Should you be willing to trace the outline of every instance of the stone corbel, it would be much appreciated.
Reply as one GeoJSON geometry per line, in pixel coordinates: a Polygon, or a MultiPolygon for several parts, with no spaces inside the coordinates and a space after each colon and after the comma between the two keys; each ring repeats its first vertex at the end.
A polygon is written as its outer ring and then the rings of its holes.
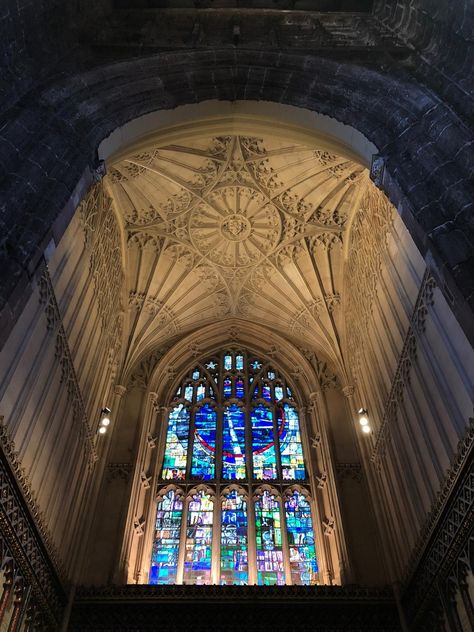
{"type": "Polygon", "coordinates": [[[344,387],[343,385],[342,391],[345,397],[349,399],[353,397],[354,396],[355,388],[353,385],[345,385],[344,387]]]}
{"type": "Polygon", "coordinates": [[[335,521],[333,517],[326,517],[323,521],[323,525],[324,535],[332,535],[334,531],[335,521]]]}
{"type": "Polygon", "coordinates": [[[152,449],[156,448],[156,445],[157,437],[152,436],[151,433],[148,433],[147,438],[147,444],[150,449],[152,449]]]}
{"type": "Polygon", "coordinates": [[[317,434],[312,437],[311,438],[311,447],[316,449],[321,447],[321,434],[319,433],[315,433],[317,434]]]}
{"type": "Polygon", "coordinates": [[[319,476],[317,474],[315,477],[317,483],[317,487],[321,489],[322,489],[326,486],[327,482],[327,474],[326,472],[322,472],[319,476]]]}
{"type": "Polygon", "coordinates": [[[149,489],[151,485],[151,481],[152,477],[147,475],[146,471],[142,471],[140,476],[141,480],[141,484],[144,489],[149,489]]]}
{"type": "Polygon", "coordinates": [[[133,524],[133,528],[135,533],[138,537],[140,537],[144,535],[145,520],[142,516],[141,518],[135,517],[133,524]]]}
{"type": "Polygon", "coordinates": [[[127,389],[125,386],[121,385],[115,385],[114,388],[114,393],[119,399],[120,400],[126,394],[127,390],[127,389]]]}

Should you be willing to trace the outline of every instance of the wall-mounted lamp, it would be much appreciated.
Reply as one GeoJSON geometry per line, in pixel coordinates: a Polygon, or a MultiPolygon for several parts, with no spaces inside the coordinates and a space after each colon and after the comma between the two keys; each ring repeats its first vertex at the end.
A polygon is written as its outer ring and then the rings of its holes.
{"type": "Polygon", "coordinates": [[[367,410],[361,407],[358,411],[359,421],[361,428],[364,433],[368,434],[372,431],[371,430],[369,423],[368,414],[367,410]]]}
{"type": "Polygon", "coordinates": [[[98,430],[98,433],[104,435],[107,431],[107,429],[111,422],[111,420],[109,416],[111,411],[111,409],[104,407],[101,411],[101,418],[98,430]]]}

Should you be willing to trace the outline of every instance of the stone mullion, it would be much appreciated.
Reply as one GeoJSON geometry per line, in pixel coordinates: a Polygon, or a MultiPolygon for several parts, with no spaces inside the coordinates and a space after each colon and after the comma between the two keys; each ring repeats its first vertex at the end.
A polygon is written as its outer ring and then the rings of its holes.
{"type": "Polygon", "coordinates": [[[214,409],[216,413],[216,427],[215,450],[215,470],[216,492],[218,495],[220,492],[220,481],[222,480],[223,460],[223,406],[217,404],[214,409]]]}
{"type": "Polygon", "coordinates": [[[283,558],[285,574],[285,585],[292,585],[292,581],[290,560],[289,549],[288,536],[286,523],[285,500],[285,496],[283,491],[279,497],[280,505],[280,520],[282,539],[282,546],[283,558]]]}
{"type": "Polygon", "coordinates": [[[177,567],[176,582],[178,584],[184,584],[184,566],[186,550],[187,522],[189,507],[191,497],[188,493],[183,499],[183,505],[182,518],[180,532],[177,567]]]}
{"type": "MultiPolygon", "coordinates": [[[[247,534],[248,569],[248,585],[257,585],[257,568],[256,545],[255,501],[253,495],[249,493],[247,500],[247,521],[248,525],[247,534]]],[[[251,492],[250,486],[249,485],[250,492],[251,492]]]]}
{"type": "MultiPolygon", "coordinates": [[[[321,517],[317,509],[317,490],[315,484],[315,468],[316,462],[313,463],[313,457],[308,434],[308,425],[312,429],[312,406],[307,407],[301,407],[299,410],[300,430],[303,448],[304,462],[310,484],[311,493],[311,497],[309,501],[311,509],[311,514],[315,544],[316,557],[318,564],[318,576],[326,577],[327,568],[325,556],[320,554],[324,549],[323,533],[321,527],[321,517]]],[[[316,443],[312,451],[321,450],[321,436],[318,432],[313,438],[316,443]]],[[[318,460],[315,457],[314,461],[318,460]]]]}
{"type": "Polygon", "coordinates": [[[144,428],[145,439],[140,474],[142,493],[144,497],[143,510],[142,514],[145,520],[145,529],[139,545],[139,552],[136,559],[141,559],[140,573],[142,580],[149,578],[149,571],[151,560],[154,536],[157,505],[156,499],[157,491],[157,458],[155,446],[155,441],[150,441],[148,437],[154,437],[158,426],[163,426],[163,419],[168,419],[169,407],[160,406],[154,401],[153,406],[155,413],[150,415],[148,427],[144,428]],[[148,480],[144,482],[142,478],[142,472],[148,480]]]}
{"type": "Polygon", "coordinates": [[[134,472],[130,487],[131,493],[121,554],[120,556],[119,573],[124,572],[131,559],[133,568],[133,580],[137,583],[141,583],[143,558],[143,543],[135,539],[143,540],[143,533],[135,521],[146,520],[147,516],[144,512],[144,491],[141,480],[141,475],[146,447],[146,438],[151,419],[155,412],[156,393],[149,392],[145,404],[145,408],[140,416],[143,420],[137,441],[138,451],[135,462],[134,472]]]}
{"type": "Polygon", "coordinates": [[[218,585],[220,582],[220,570],[221,528],[221,508],[222,502],[221,495],[222,487],[221,482],[222,478],[223,454],[223,406],[218,404],[215,408],[217,417],[216,422],[216,436],[215,453],[216,457],[215,470],[215,485],[216,493],[214,501],[212,543],[212,570],[211,575],[212,579],[212,583],[218,585]]]}
{"type": "Polygon", "coordinates": [[[212,533],[211,556],[211,583],[215,585],[219,585],[220,581],[221,533],[221,506],[222,504],[220,494],[216,493],[213,504],[213,518],[212,533]]]}
{"type": "Polygon", "coordinates": [[[280,447],[278,427],[278,423],[277,408],[274,401],[271,406],[272,414],[273,428],[273,432],[275,452],[276,464],[277,476],[277,480],[282,480],[282,467],[281,460],[280,447]]]}
{"type": "Polygon", "coordinates": [[[342,515],[340,510],[336,483],[337,477],[333,462],[329,440],[327,434],[328,413],[324,396],[320,393],[311,394],[313,422],[321,437],[321,450],[320,454],[323,471],[326,475],[326,480],[321,482],[322,494],[317,494],[317,498],[325,498],[330,515],[325,517],[321,514],[317,524],[321,525],[321,520],[327,520],[324,535],[323,533],[324,550],[327,557],[325,583],[331,583],[336,577],[331,549],[328,539],[334,536],[334,543],[339,565],[340,582],[344,583],[345,579],[344,575],[349,568],[349,561],[342,520],[342,515]],[[334,519],[334,525],[329,524],[334,519]]]}

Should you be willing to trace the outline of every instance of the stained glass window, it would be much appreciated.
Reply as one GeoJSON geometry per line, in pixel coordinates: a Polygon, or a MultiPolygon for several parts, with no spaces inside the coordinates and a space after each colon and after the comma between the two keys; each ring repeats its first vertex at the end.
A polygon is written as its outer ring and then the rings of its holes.
{"type": "Polygon", "coordinates": [[[285,584],[284,562],[283,557],[281,524],[280,509],[279,503],[275,496],[268,491],[264,491],[255,503],[256,538],[257,580],[259,585],[281,585],[285,584]]]}
{"type": "Polygon", "coordinates": [[[315,584],[318,578],[313,522],[309,497],[312,485],[307,476],[297,393],[274,364],[239,349],[228,349],[193,365],[175,388],[168,418],[156,508],[155,533],[151,553],[150,583],[163,583],[279,584],[315,584]],[[169,490],[169,480],[173,480],[183,489],[169,490]]]}
{"type": "Polygon", "coordinates": [[[317,577],[318,569],[316,555],[310,503],[300,492],[294,491],[292,495],[287,498],[285,504],[286,521],[290,558],[291,577],[293,584],[317,584],[318,575],[317,577]]]}
{"type": "Polygon", "coordinates": [[[277,413],[279,429],[281,458],[282,474],[283,479],[290,480],[303,480],[306,478],[301,438],[299,426],[299,417],[295,407],[287,403],[282,406],[277,408],[277,413]]]}
{"type": "Polygon", "coordinates": [[[268,480],[277,478],[277,471],[276,454],[274,438],[273,413],[271,409],[263,405],[259,405],[254,408],[251,413],[252,440],[253,460],[254,478],[268,480]]]}
{"type": "Polygon", "coordinates": [[[236,490],[232,490],[225,494],[222,504],[221,519],[221,547],[220,584],[234,584],[243,585],[248,583],[247,519],[247,505],[243,495],[236,490]]]}
{"type": "Polygon", "coordinates": [[[158,503],[155,525],[155,531],[152,554],[152,558],[150,574],[150,584],[170,584],[175,583],[177,570],[180,535],[183,505],[182,498],[178,496],[174,490],[169,490],[158,503]]]}
{"type": "Polygon", "coordinates": [[[169,416],[167,436],[162,475],[164,479],[184,479],[186,471],[190,416],[189,409],[185,408],[183,404],[179,404],[171,412],[169,416]]]}
{"type": "Polygon", "coordinates": [[[192,496],[189,503],[186,530],[186,535],[184,569],[183,582],[193,584],[211,584],[212,550],[213,514],[213,499],[202,490],[192,496]]]}
{"type": "Polygon", "coordinates": [[[195,426],[191,473],[192,479],[209,480],[215,478],[215,457],[216,435],[216,413],[213,407],[209,404],[205,404],[195,412],[195,426]]]}
{"type": "Polygon", "coordinates": [[[234,405],[224,408],[223,423],[223,452],[222,463],[223,461],[222,476],[225,479],[243,479],[246,477],[245,462],[245,414],[243,408],[234,405]]]}

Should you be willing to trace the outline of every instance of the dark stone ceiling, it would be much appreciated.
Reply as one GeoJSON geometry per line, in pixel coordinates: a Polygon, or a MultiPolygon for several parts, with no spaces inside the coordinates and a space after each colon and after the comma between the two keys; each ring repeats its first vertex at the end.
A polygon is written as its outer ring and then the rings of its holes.
{"type": "Polygon", "coordinates": [[[343,11],[354,12],[371,12],[374,0],[113,0],[116,8],[138,9],[143,8],[167,8],[174,9],[185,8],[224,9],[241,8],[293,10],[299,10],[325,12],[343,11]]]}

